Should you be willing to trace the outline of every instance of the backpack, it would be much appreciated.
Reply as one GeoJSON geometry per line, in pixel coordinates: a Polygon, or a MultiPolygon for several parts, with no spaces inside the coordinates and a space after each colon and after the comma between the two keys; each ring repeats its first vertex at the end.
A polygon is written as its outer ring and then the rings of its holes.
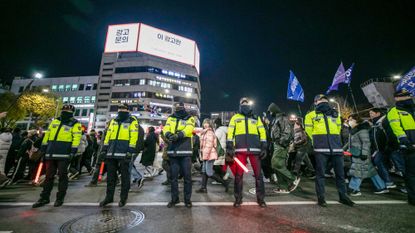
{"type": "Polygon", "coordinates": [[[220,142],[218,138],[215,136],[216,138],[216,149],[215,147],[218,157],[221,157],[225,155],[225,151],[222,147],[220,142]]]}

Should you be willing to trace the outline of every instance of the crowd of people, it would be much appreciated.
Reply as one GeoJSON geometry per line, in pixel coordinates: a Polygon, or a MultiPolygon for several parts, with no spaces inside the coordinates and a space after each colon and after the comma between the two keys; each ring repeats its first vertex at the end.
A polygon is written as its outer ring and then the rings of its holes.
{"type": "Polygon", "coordinates": [[[162,184],[171,186],[171,199],[166,206],[170,208],[179,203],[179,180],[183,179],[185,207],[192,208],[192,175],[200,173],[201,183],[196,193],[207,194],[209,178],[222,186],[227,194],[232,176],[234,180],[234,207],[240,207],[243,202],[243,180],[248,158],[254,174],[257,202],[260,207],[266,207],[264,182],[272,183],[275,194],[288,194],[296,190],[302,179],[314,179],[318,205],[326,208],[325,191],[325,178],[335,178],[340,203],[350,206],[355,204],[349,197],[362,196],[361,183],[368,177],[373,184],[373,193],[378,195],[387,194],[391,188],[408,194],[408,204],[415,205],[415,105],[409,92],[400,91],[395,93],[396,106],[389,109],[370,108],[368,118],[358,113],[352,114],[346,119],[334,108],[330,106],[327,96],[320,94],[314,98],[314,109],[306,114],[305,118],[290,119],[275,103],[271,103],[263,117],[254,114],[248,98],[241,98],[238,112],[231,118],[228,126],[223,125],[220,119],[204,119],[199,131],[197,127],[197,118],[187,112],[183,103],[175,103],[175,111],[167,120],[160,133],[150,126],[145,132],[137,118],[130,113],[128,104],[119,105],[117,116],[109,122],[104,132],[87,131],[73,116],[75,107],[66,103],[62,109],[61,116],[53,120],[46,131],[38,130],[2,129],[0,136],[0,187],[20,183],[41,184],[43,188],[38,201],[32,205],[34,209],[49,203],[55,176],[59,177],[58,191],[54,206],[63,205],[68,186],[68,181],[78,179],[85,167],[92,179],[85,187],[96,187],[105,172],[107,184],[106,197],[98,204],[102,207],[114,201],[115,188],[119,182],[121,187],[119,207],[126,205],[131,184],[141,188],[145,180],[165,173],[166,179],[162,184]],[[135,161],[141,152],[140,162],[145,169],[144,175],[135,165],[135,161]],[[404,185],[396,185],[397,177],[403,177],[404,185]],[[162,155],[162,162],[156,157],[159,151],[162,155]]]}

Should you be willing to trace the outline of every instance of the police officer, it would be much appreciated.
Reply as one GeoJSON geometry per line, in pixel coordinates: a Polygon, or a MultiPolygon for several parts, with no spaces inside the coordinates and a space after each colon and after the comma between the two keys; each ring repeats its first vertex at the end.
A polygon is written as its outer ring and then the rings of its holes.
{"type": "Polygon", "coordinates": [[[118,114],[116,118],[111,120],[105,135],[104,146],[101,153],[106,153],[106,158],[105,163],[107,166],[107,185],[106,196],[104,200],[99,203],[101,207],[113,202],[114,193],[117,181],[117,171],[120,171],[121,175],[121,189],[119,207],[123,207],[126,203],[130,186],[130,163],[136,152],[136,144],[139,136],[138,133],[138,122],[136,118],[131,116],[129,112],[129,108],[127,104],[123,104],[118,107],[118,114]]]}
{"type": "Polygon", "coordinates": [[[192,188],[191,170],[192,162],[191,156],[192,156],[192,135],[195,125],[195,119],[186,112],[184,105],[184,103],[180,102],[175,105],[175,112],[170,116],[169,116],[163,129],[164,135],[168,141],[168,146],[167,153],[170,162],[171,176],[171,200],[166,207],[170,208],[174,206],[179,202],[178,179],[179,173],[183,175],[184,181],[184,200],[186,208],[191,208],[192,206],[191,200],[192,188]]]}
{"type": "MultiPolygon", "coordinates": [[[[240,100],[239,113],[235,114],[231,119],[229,125],[227,137],[226,154],[227,152],[228,161],[233,159],[234,157],[241,161],[246,166],[248,156],[254,172],[256,183],[256,188],[257,202],[260,207],[266,207],[266,204],[264,200],[265,192],[263,177],[261,170],[261,159],[265,158],[267,154],[266,132],[261,119],[253,114],[248,98],[245,97],[240,100]]],[[[242,203],[243,177],[244,170],[238,165],[234,163],[236,173],[235,174],[234,196],[235,198],[234,207],[239,207],[242,203]]]]}
{"type": "Polygon", "coordinates": [[[41,151],[44,155],[46,176],[43,188],[43,190],[40,195],[40,199],[31,207],[35,208],[43,206],[50,202],[50,194],[53,188],[54,182],[54,178],[57,172],[59,177],[58,191],[56,196],[56,200],[54,204],[55,207],[59,207],[63,204],[68,186],[68,171],[67,171],[70,161],[75,155],[81,139],[81,125],[73,116],[75,109],[74,105],[65,104],[62,108],[61,116],[51,122],[45,134],[42,142],[41,151]]]}
{"type": "Polygon", "coordinates": [[[406,187],[408,194],[408,203],[415,206],[415,136],[415,104],[410,93],[404,89],[395,93],[396,106],[390,109],[387,115],[387,119],[394,134],[397,138],[400,146],[400,150],[405,160],[405,173],[404,175],[406,187]]]}
{"type": "Polygon", "coordinates": [[[305,128],[307,135],[311,138],[315,154],[316,164],[316,191],[318,199],[318,206],[327,207],[327,204],[325,200],[325,170],[327,162],[331,161],[334,168],[336,179],[336,184],[339,194],[339,202],[352,207],[354,204],[346,194],[346,185],[345,187],[343,152],[340,135],[341,125],[341,121],[339,113],[331,107],[328,102],[328,98],[322,94],[318,94],[314,99],[315,110],[308,113],[305,118],[305,128]]]}

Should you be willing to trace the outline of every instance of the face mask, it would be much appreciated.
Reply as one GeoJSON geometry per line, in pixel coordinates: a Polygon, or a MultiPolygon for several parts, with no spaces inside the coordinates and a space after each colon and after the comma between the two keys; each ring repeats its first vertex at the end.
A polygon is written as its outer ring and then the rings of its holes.
{"type": "Polygon", "coordinates": [[[129,116],[129,112],[124,112],[120,111],[122,112],[118,112],[118,118],[121,120],[119,121],[123,121],[126,120],[129,116]]]}
{"type": "Polygon", "coordinates": [[[248,105],[241,105],[240,108],[240,112],[244,114],[245,115],[246,115],[250,114],[251,110],[251,107],[248,105]]]}
{"type": "Polygon", "coordinates": [[[355,120],[349,120],[349,122],[348,123],[351,128],[354,128],[357,124],[355,120]]]}
{"type": "Polygon", "coordinates": [[[73,117],[73,113],[72,112],[62,111],[61,114],[61,120],[63,121],[67,121],[73,117]]]}

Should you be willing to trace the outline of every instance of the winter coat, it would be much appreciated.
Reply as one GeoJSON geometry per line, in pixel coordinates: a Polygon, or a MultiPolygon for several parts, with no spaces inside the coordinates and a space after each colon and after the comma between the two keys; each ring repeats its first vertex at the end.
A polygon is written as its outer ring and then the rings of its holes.
{"type": "Polygon", "coordinates": [[[369,132],[371,144],[371,149],[372,153],[377,151],[384,152],[388,149],[388,139],[387,134],[384,128],[383,127],[383,122],[386,118],[386,116],[381,116],[383,117],[376,118],[373,123],[373,125],[370,130],[369,132]]]}
{"type": "Polygon", "coordinates": [[[0,159],[5,159],[7,155],[9,150],[12,143],[13,136],[12,135],[10,132],[5,132],[0,134],[0,159]]]}
{"type": "Polygon", "coordinates": [[[156,155],[156,149],[159,139],[158,141],[158,136],[153,132],[149,132],[146,137],[144,141],[144,149],[142,154],[141,163],[145,166],[152,166],[156,155]]]}
{"type": "Polygon", "coordinates": [[[85,152],[86,148],[88,145],[88,143],[86,135],[82,135],[79,146],[78,145],[77,155],[81,155],[85,152]]]}
{"type": "Polygon", "coordinates": [[[293,132],[292,127],[286,115],[282,113],[278,113],[280,114],[277,114],[275,119],[272,125],[271,133],[272,141],[283,147],[288,147],[293,137],[293,132]]]}
{"type": "Polygon", "coordinates": [[[293,142],[295,147],[297,148],[302,147],[306,145],[307,145],[308,139],[306,134],[303,128],[298,128],[294,130],[294,138],[293,142]]]}
{"type": "MultiPolygon", "coordinates": [[[[228,128],[225,126],[221,126],[215,130],[215,134],[218,139],[220,143],[220,144],[226,154],[226,146],[227,134],[228,128]]],[[[225,156],[220,156],[222,157],[218,157],[218,158],[214,163],[214,165],[224,165],[225,163],[225,156]]]]}
{"type": "Polygon", "coordinates": [[[363,179],[372,177],[378,174],[371,160],[371,153],[370,149],[371,145],[370,141],[369,134],[370,125],[366,122],[360,124],[351,130],[350,138],[348,144],[349,150],[352,154],[352,162],[351,167],[349,171],[349,175],[363,179]],[[366,156],[366,160],[362,160],[361,156],[366,156]]]}
{"type": "Polygon", "coordinates": [[[201,134],[201,143],[200,141],[201,149],[201,159],[204,160],[214,160],[218,159],[218,155],[216,150],[217,144],[216,136],[214,132],[211,128],[207,128],[209,129],[204,129],[202,133],[201,134]]]}

